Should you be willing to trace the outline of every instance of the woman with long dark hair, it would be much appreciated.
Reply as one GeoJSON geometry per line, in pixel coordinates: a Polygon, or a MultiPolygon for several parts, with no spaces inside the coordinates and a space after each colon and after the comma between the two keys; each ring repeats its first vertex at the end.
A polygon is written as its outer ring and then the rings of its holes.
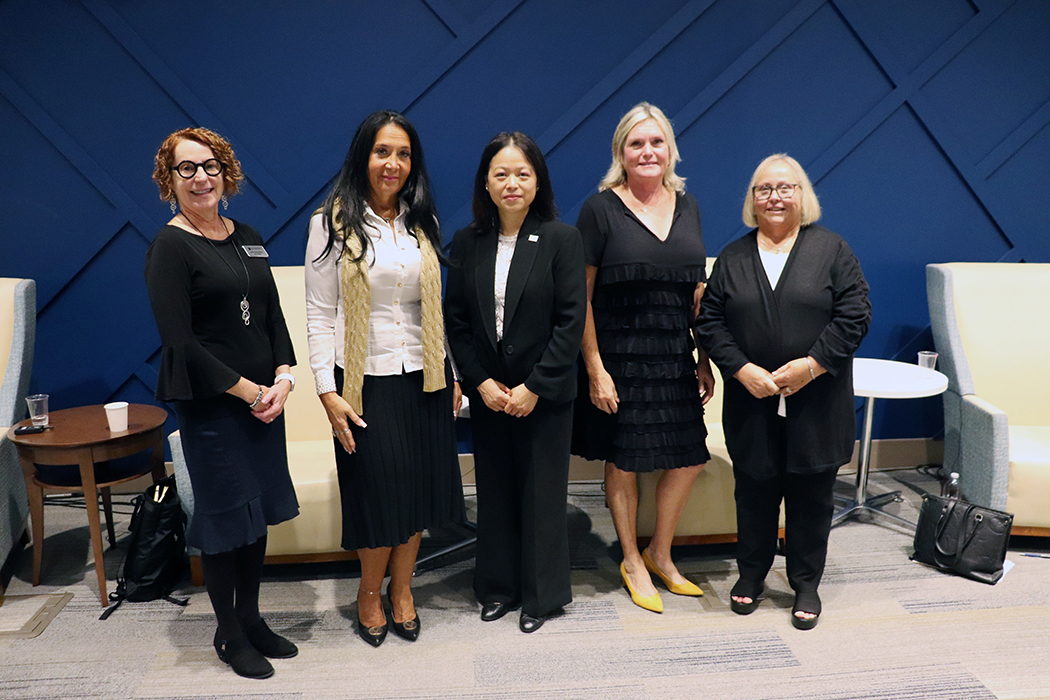
{"type": "Polygon", "coordinates": [[[473,224],[455,234],[446,305],[448,336],[471,405],[478,501],[478,536],[474,587],[484,621],[494,621],[521,604],[519,627],[526,634],[537,630],[549,616],[571,601],[566,505],[573,400],[576,394],[575,364],[587,309],[582,243],[576,228],[557,222],[552,188],[541,149],[526,135],[516,132],[498,134],[484,149],[474,182],[473,224]]]}
{"type": "Polygon", "coordinates": [[[317,393],[327,412],[334,434],[343,516],[343,548],[358,551],[362,573],[357,599],[359,636],[378,648],[389,630],[381,596],[382,582],[389,569],[388,595],[394,632],[408,641],[417,640],[421,626],[410,587],[422,530],[462,519],[463,504],[453,425],[456,387],[444,351],[440,269],[440,234],[418,134],[406,118],[395,112],[379,111],[366,118],[355,134],[343,166],[323,206],[310,221],[306,258],[308,337],[317,393]]]}

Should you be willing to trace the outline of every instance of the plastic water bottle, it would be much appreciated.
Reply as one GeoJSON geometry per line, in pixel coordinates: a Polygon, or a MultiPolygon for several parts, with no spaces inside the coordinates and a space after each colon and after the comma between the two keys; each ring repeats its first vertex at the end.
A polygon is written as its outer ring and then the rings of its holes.
{"type": "Polygon", "coordinates": [[[945,498],[954,499],[959,499],[960,495],[959,474],[956,472],[952,472],[949,478],[942,486],[941,496],[945,498]]]}

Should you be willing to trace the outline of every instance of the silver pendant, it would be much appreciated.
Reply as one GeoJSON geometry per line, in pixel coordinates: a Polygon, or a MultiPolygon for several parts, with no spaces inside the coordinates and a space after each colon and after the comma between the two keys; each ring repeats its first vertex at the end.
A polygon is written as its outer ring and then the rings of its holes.
{"type": "Polygon", "coordinates": [[[244,297],[240,303],[241,315],[244,325],[249,326],[250,324],[250,307],[249,302],[244,297]]]}

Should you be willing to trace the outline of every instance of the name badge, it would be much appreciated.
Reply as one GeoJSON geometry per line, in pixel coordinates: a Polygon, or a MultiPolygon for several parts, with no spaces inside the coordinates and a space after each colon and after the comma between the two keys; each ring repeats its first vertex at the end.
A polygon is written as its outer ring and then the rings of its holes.
{"type": "Polygon", "coordinates": [[[538,238],[538,234],[530,234],[528,238],[529,243],[530,242],[537,242],[539,237],[538,238]]]}
{"type": "Polygon", "coordinates": [[[268,254],[263,245],[243,245],[242,248],[248,257],[257,258],[268,258],[268,254]]]}

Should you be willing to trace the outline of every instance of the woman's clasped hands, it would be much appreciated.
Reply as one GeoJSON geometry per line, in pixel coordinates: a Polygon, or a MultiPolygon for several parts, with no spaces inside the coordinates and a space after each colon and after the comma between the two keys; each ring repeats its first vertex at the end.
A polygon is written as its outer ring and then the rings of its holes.
{"type": "Polygon", "coordinates": [[[486,406],[492,411],[505,413],[514,417],[524,417],[530,415],[538,400],[538,395],[531,391],[523,383],[511,389],[497,380],[488,378],[478,386],[479,393],[486,406]]]}
{"type": "Polygon", "coordinates": [[[745,364],[734,376],[756,398],[765,398],[776,395],[789,396],[797,392],[825,371],[821,365],[810,357],[804,357],[789,361],[771,373],[763,368],[753,363],[745,364]]]}

